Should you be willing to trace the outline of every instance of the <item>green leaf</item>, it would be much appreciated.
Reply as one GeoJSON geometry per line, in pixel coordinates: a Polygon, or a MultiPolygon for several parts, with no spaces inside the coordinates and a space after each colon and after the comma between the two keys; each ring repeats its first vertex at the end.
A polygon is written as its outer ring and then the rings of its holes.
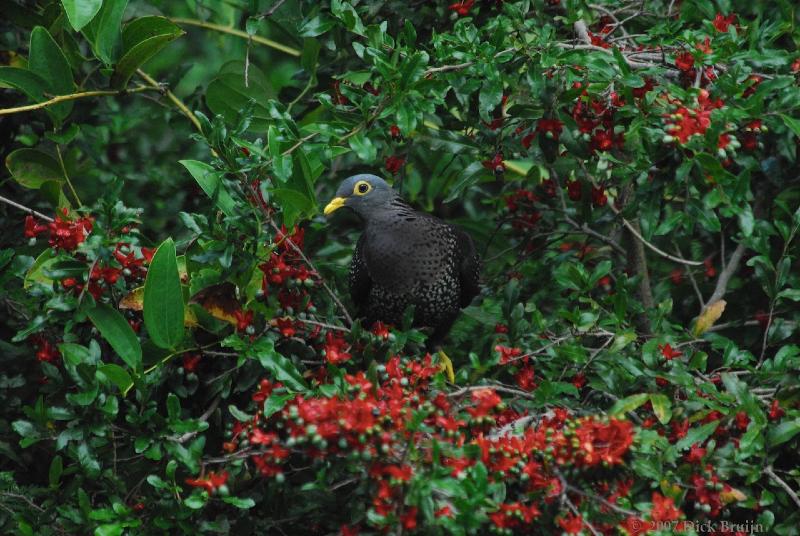
{"type": "Polygon", "coordinates": [[[638,394],[635,394],[619,400],[615,403],[609,411],[609,415],[616,416],[635,410],[646,402],[651,396],[647,393],[642,393],[638,394]]]}
{"type": "Polygon", "coordinates": [[[273,393],[265,400],[263,411],[263,418],[266,419],[281,410],[289,400],[293,398],[295,394],[289,393],[280,395],[273,393]]]}
{"type": "Polygon", "coordinates": [[[174,242],[169,238],[158,247],[148,270],[144,288],[143,307],[144,322],[153,343],[161,348],[174,349],[182,341],[184,334],[184,302],[181,287],[174,242]]]}
{"type": "Polygon", "coordinates": [[[116,66],[111,81],[112,86],[118,89],[124,88],[135,71],[170,42],[184,34],[182,29],[164,17],[154,16],[148,16],[136,19],[126,25],[122,32],[122,56],[116,66]]]}
{"type": "Polygon", "coordinates": [[[282,382],[289,388],[296,391],[304,391],[308,389],[304,379],[293,363],[287,358],[276,351],[272,340],[262,338],[250,349],[249,353],[258,359],[262,366],[269,371],[276,380],[282,382]]]}
{"type": "Polygon", "coordinates": [[[184,504],[188,507],[192,509],[199,509],[203,508],[208,500],[208,494],[204,491],[202,492],[193,494],[189,496],[184,500],[184,504]]]}
{"type": "Polygon", "coordinates": [[[230,504],[238,508],[243,509],[247,509],[251,508],[255,505],[255,501],[251,498],[242,498],[231,496],[227,496],[222,499],[224,503],[230,504]]]}
{"type": "Polygon", "coordinates": [[[57,161],[48,154],[36,149],[22,148],[10,153],[6,158],[5,164],[14,179],[21,185],[27,188],[38,189],[45,183],[49,181],[64,182],[64,177],[62,171],[57,161]]]}
{"type": "Polygon", "coordinates": [[[63,461],[61,455],[56,455],[51,462],[49,469],[49,485],[54,488],[58,487],[61,476],[63,472],[63,461]]]}
{"type": "Polygon", "coordinates": [[[94,536],[121,536],[124,531],[124,526],[120,523],[111,523],[97,526],[94,531],[94,536]]]}
{"type": "Polygon", "coordinates": [[[788,441],[800,432],[800,419],[797,418],[793,420],[785,420],[776,426],[769,429],[767,436],[770,446],[776,446],[788,441]]]}
{"type": "Polygon", "coordinates": [[[63,357],[65,362],[72,366],[77,366],[81,364],[92,364],[92,356],[89,349],[81,345],[73,343],[63,343],[58,345],[59,350],[63,357]]]}
{"type": "Polygon", "coordinates": [[[781,118],[785,124],[796,136],[800,137],[800,120],[791,117],[784,114],[779,114],[781,118]]]}
{"type": "Polygon", "coordinates": [[[49,92],[49,86],[47,81],[37,74],[29,70],[16,67],[4,66],[0,66],[0,82],[6,86],[15,88],[23,92],[30,99],[35,102],[40,102],[48,99],[44,94],[49,92]]]}
{"type": "Polygon", "coordinates": [[[102,6],[103,0],[60,0],[63,6],[68,19],[71,25],[75,31],[79,31],[93,19],[102,6]]]}
{"type": "Polygon", "coordinates": [[[671,402],[667,396],[662,394],[651,394],[650,399],[654,413],[658,419],[663,424],[667,424],[670,420],[672,415],[671,402]]]}
{"type": "Polygon", "coordinates": [[[105,65],[112,65],[119,56],[121,36],[121,24],[127,4],[127,0],[103,0],[101,10],[83,30],[84,35],[91,44],[94,53],[105,65]]]}
{"type": "Polygon", "coordinates": [[[711,436],[719,425],[720,421],[713,421],[700,426],[692,428],[688,431],[687,435],[677,442],[674,446],[679,450],[683,450],[697,443],[701,443],[711,436]]]}
{"type": "Polygon", "coordinates": [[[231,217],[235,215],[235,202],[225,188],[221,181],[222,174],[206,163],[194,160],[180,160],[179,162],[187,169],[203,190],[210,198],[214,199],[219,209],[228,216],[231,217]]]}
{"type": "Polygon", "coordinates": [[[227,122],[232,123],[236,121],[239,111],[250,105],[251,121],[249,128],[254,131],[262,131],[268,128],[271,121],[271,116],[267,104],[268,99],[276,96],[269,79],[261,69],[251,64],[248,69],[247,85],[245,82],[244,71],[245,63],[240,60],[234,60],[224,64],[216,76],[208,85],[205,95],[206,103],[211,111],[224,117],[227,122]]]}
{"type": "Polygon", "coordinates": [[[360,132],[350,137],[349,141],[349,145],[359,158],[361,160],[365,163],[371,163],[377,158],[377,149],[369,137],[362,132],[360,132]]]}
{"type": "Polygon", "coordinates": [[[129,373],[123,368],[115,364],[104,364],[97,368],[99,373],[107,380],[117,386],[120,392],[124,393],[133,385],[133,381],[129,373]]]}
{"type": "MultiPolygon", "coordinates": [[[[43,27],[37,25],[31,33],[28,69],[46,81],[49,87],[49,93],[60,95],[71,94],[74,90],[74,81],[72,71],[64,53],[47,30],[43,27]]],[[[49,107],[49,111],[58,120],[63,120],[72,110],[73,102],[69,101],[54,105],[49,107]]]]}
{"type": "Polygon", "coordinates": [[[99,303],[87,313],[90,319],[101,334],[127,365],[136,371],[140,370],[142,359],[142,351],[139,339],[123,316],[115,309],[106,304],[99,303]]]}
{"type": "Polygon", "coordinates": [[[247,422],[251,420],[253,416],[240,410],[235,406],[235,405],[231,404],[227,407],[229,411],[234,418],[241,422],[247,422]]]}

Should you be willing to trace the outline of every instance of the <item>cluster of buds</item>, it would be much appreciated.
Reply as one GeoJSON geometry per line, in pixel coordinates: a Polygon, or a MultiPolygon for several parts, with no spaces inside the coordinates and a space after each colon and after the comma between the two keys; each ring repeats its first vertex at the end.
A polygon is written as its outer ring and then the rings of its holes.
{"type": "Polygon", "coordinates": [[[711,113],[716,109],[723,108],[724,102],[720,99],[712,99],[707,90],[701,89],[698,94],[695,103],[690,107],[677,99],[667,97],[669,113],[664,114],[665,128],[667,133],[663,138],[664,143],[675,143],[686,144],[693,135],[704,135],[711,125],[711,113]]]}

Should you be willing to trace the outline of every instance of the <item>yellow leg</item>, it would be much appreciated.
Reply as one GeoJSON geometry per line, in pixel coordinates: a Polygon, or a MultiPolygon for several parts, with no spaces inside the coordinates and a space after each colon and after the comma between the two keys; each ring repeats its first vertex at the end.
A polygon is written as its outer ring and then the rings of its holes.
{"type": "Polygon", "coordinates": [[[454,370],[452,362],[443,350],[439,350],[438,354],[440,362],[440,367],[442,371],[444,371],[448,379],[453,384],[455,380],[454,370]]]}

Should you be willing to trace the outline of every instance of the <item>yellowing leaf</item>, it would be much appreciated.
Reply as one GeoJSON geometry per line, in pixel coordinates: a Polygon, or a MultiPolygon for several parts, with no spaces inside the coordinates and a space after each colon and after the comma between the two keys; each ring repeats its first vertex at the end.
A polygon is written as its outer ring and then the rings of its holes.
{"type": "Polygon", "coordinates": [[[707,306],[697,319],[694,329],[694,336],[700,336],[713,326],[718,319],[720,318],[726,307],[726,300],[719,300],[707,306]]]}
{"type": "MultiPolygon", "coordinates": [[[[119,303],[119,310],[125,310],[142,311],[143,305],[144,287],[138,287],[130,292],[121,299],[119,303]]],[[[197,327],[199,325],[196,315],[189,307],[184,309],[184,326],[191,328],[197,327]]]]}
{"type": "Polygon", "coordinates": [[[226,282],[219,284],[213,285],[202,290],[196,294],[191,298],[190,303],[194,303],[198,304],[214,318],[236,325],[237,321],[235,313],[241,309],[241,305],[236,298],[236,288],[232,283],[226,282]]]}
{"type": "Polygon", "coordinates": [[[720,492],[720,499],[724,504],[728,504],[734,502],[740,502],[746,500],[747,496],[739,490],[734,488],[731,488],[720,492]]]}

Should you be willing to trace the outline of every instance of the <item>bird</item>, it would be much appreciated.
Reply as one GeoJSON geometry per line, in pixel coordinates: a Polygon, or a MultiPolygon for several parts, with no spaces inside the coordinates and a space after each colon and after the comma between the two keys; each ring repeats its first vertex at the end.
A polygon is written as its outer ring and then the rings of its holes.
{"type": "Polygon", "coordinates": [[[397,325],[401,323],[407,307],[414,306],[412,326],[433,328],[426,342],[428,349],[437,353],[449,380],[454,381],[452,362],[442,348],[443,341],[463,307],[467,307],[479,293],[480,261],[472,238],[465,231],[430,214],[413,209],[383,178],[370,174],[357,174],[343,180],[323,212],[326,217],[343,207],[353,211],[363,223],[363,231],[356,244],[349,269],[349,284],[351,297],[360,317],[369,325],[377,321],[397,325]]]}

